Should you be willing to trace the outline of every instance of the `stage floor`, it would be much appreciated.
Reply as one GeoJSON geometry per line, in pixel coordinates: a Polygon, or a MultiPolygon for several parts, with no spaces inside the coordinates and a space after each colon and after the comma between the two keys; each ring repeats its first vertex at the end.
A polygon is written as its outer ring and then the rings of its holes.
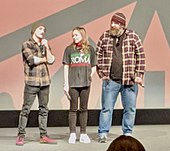
{"type": "MultiPolygon", "coordinates": [[[[121,126],[112,126],[110,133],[108,137],[108,142],[104,144],[102,144],[98,143],[97,130],[98,127],[94,126],[90,127],[87,127],[87,132],[90,137],[92,141],[90,144],[84,144],[80,143],[77,139],[77,144],[68,144],[67,139],[68,141],[69,132],[68,127],[48,127],[48,134],[50,137],[58,140],[58,144],[48,145],[50,144],[41,144],[38,142],[39,138],[39,132],[38,128],[27,128],[26,130],[27,132],[24,146],[16,146],[15,143],[17,131],[17,128],[0,128],[0,150],[3,151],[106,151],[107,148],[111,142],[111,141],[123,133],[121,131],[121,126]]],[[[170,125],[147,125],[137,126],[135,124],[133,136],[139,140],[145,147],[147,151],[170,151],[170,125]]],[[[77,133],[77,137],[79,138],[79,133],[77,133]]],[[[77,128],[77,132],[79,132],[79,128],[77,128]]]]}

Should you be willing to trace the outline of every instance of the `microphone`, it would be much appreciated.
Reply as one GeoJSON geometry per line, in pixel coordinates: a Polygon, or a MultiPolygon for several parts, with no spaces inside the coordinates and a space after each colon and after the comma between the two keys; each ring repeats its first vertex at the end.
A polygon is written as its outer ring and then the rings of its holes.
{"type": "Polygon", "coordinates": [[[119,40],[116,44],[116,48],[117,47],[120,45],[119,40]]]}
{"type": "Polygon", "coordinates": [[[113,42],[113,46],[114,46],[118,47],[120,44],[120,38],[116,36],[113,36],[112,34],[113,42]]]}
{"type": "Polygon", "coordinates": [[[41,52],[43,56],[45,56],[46,50],[45,46],[43,45],[38,46],[40,47],[41,52]]]}
{"type": "Polygon", "coordinates": [[[41,43],[42,47],[42,50],[41,48],[42,52],[42,56],[43,54],[45,57],[46,53],[46,46],[48,41],[46,39],[42,39],[41,43]]]}
{"type": "Polygon", "coordinates": [[[46,49],[44,45],[43,44],[42,55],[44,55],[44,57],[46,53],[46,49]]]}

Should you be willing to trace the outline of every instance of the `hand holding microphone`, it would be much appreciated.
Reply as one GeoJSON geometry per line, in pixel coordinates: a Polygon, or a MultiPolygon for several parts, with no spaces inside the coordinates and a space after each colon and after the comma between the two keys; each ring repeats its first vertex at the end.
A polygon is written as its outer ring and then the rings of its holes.
{"type": "Polygon", "coordinates": [[[46,39],[42,39],[41,43],[43,47],[43,49],[47,58],[47,62],[50,64],[54,63],[55,59],[55,56],[53,55],[52,54],[47,40],[46,39]]]}
{"type": "Polygon", "coordinates": [[[48,46],[48,41],[46,39],[42,39],[41,44],[40,46],[41,50],[43,56],[46,56],[46,50],[48,46]]]}
{"type": "Polygon", "coordinates": [[[46,39],[42,39],[41,44],[47,48],[45,49],[49,49],[48,41],[46,39]]]}

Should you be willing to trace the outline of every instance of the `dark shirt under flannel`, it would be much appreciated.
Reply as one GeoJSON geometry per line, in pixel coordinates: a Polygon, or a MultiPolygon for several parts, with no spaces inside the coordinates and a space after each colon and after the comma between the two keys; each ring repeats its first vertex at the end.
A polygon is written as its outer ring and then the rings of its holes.
{"type": "Polygon", "coordinates": [[[42,63],[37,65],[34,63],[34,56],[42,58],[42,57],[44,57],[42,51],[36,42],[31,38],[30,39],[23,43],[22,46],[22,51],[24,66],[25,79],[25,83],[32,86],[46,86],[50,84],[50,78],[48,68],[46,63],[42,63]]]}
{"type": "MultiPolygon", "coordinates": [[[[134,31],[130,30],[127,29],[125,33],[125,34],[122,45],[122,52],[123,70],[122,81],[122,85],[130,85],[134,84],[134,81],[135,77],[140,77],[142,78],[145,71],[145,56],[143,46],[141,40],[137,34],[134,31]]],[[[113,39],[110,34],[109,30],[107,31],[105,31],[100,38],[97,44],[97,49],[96,49],[98,65],[97,66],[97,71],[100,78],[105,77],[103,76],[109,77],[110,73],[110,69],[112,60],[113,46],[113,39]]]]}

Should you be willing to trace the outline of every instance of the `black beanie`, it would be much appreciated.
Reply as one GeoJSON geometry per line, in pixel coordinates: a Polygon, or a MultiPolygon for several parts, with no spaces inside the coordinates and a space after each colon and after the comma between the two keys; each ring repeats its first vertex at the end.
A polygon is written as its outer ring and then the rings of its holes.
{"type": "Polygon", "coordinates": [[[45,27],[46,30],[46,28],[45,24],[39,22],[35,22],[32,24],[31,31],[31,35],[33,35],[36,29],[41,26],[45,27]]]}

